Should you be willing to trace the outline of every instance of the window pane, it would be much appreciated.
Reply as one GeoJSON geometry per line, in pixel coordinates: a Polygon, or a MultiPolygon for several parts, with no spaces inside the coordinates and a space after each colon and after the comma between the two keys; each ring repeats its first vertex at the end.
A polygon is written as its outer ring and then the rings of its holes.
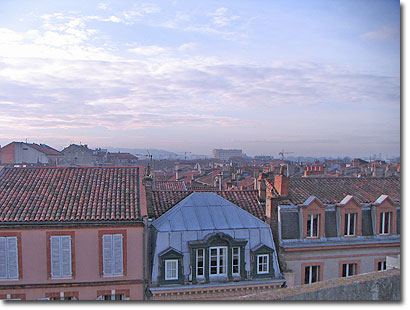
{"type": "Polygon", "coordinates": [[[349,229],[350,227],[349,235],[355,235],[355,223],[356,213],[352,213],[351,215],[350,213],[350,222],[349,229]]]}
{"type": "Polygon", "coordinates": [[[318,219],[319,215],[314,215],[313,218],[313,228],[312,235],[313,237],[317,237],[318,235],[318,219]]]}
{"type": "Polygon", "coordinates": [[[311,283],[319,282],[318,281],[318,276],[319,266],[313,266],[311,267],[312,271],[312,278],[311,283]]]}
{"type": "Polygon", "coordinates": [[[305,267],[305,277],[304,282],[305,284],[309,284],[310,282],[310,274],[311,270],[310,266],[306,266],[308,267],[305,267]]]}

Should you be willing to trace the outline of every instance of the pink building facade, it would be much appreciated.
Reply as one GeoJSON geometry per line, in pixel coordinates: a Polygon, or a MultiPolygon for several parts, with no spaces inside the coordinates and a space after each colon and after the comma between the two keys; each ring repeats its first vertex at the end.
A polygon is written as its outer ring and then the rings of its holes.
{"type": "Polygon", "coordinates": [[[120,168],[7,168],[2,170],[0,176],[0,299],[41,300],[143,300],[146,287],[146,249],[147,238],[145,218],[146,213],[145,192],[141,182],[140,168],[136,167],[120,168]]]}

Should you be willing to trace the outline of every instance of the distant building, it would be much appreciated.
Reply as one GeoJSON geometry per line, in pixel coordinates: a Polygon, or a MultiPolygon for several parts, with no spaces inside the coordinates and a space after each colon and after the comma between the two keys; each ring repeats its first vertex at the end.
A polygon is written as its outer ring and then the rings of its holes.
{"type": "Polygon", "coordinates": [[[115,166],[136,166],[138,163],[138,158],[135,156],[129,153],[123,153],[117,152],[119,153],[108,153],[107,159],[108,163],[109,164],[115,166]]]}
{"type": "Polygon", "coordinates": [[[19,165],[38,166],[36,165],[45,166],[56,166],[59,160],[63,155],[58,151],[45,144],[41,144],[18,142],[12,142],[2,148],[1,151],[2,154],[1,159],[1,164],[9,166],[19,165]]]}
{"type": "Polygon", "coordinates": [[[232,149],[214,149],[212,152],[213,158],[223,160],[228,160],[232,157],[242,157],[243,155],[242,150],[232,149]]]}
{"type": "Polygon", "coordinates": [[[61,166],[95,166],[94,157],[94,150],[89,149],[87,145],[80,145],[72,144],[67,147],[63,149],[61,153],[64,155],[59,164],[61,166]]]}

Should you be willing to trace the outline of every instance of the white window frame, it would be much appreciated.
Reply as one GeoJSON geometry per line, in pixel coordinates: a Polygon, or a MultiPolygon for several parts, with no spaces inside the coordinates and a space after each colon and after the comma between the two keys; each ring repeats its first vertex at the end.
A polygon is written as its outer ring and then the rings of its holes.
{"type": "Polygon", "coordinates": [[[391,222],[392,212],[381,212],[380,215],[380,235],[388,235],[390,234],[391,226],[391,222]],[[386,223],[387,225],[387,232],[386,229],[386,223]],[[387,218],[386,220],[386,215],[388,215],[387,218]],[[387,219],[387,224],[386,222],[387,219]]]}
{"type": "MultiPolygon", "coordinates": [[[[346,265],[346,275],[344,277],[348,277],[353,276],[357,274],[357,263],[344,263],[342,267],[345,265],[346,265]],[[349,274],[351,270],[352,269],[353,269],[353,273],[351,275],[349,274]]],[[[341,275],[343,276],[343,274],[341,275]]]]}
{"type": "MultiPolygon", "coordinates": [[[[306,274],[306,268],[308,269],[309,277],[308,283],[305,282],[304,284],[310,284],[315,283],[320,281],[320,265],[312,265],[308,266],[305,266],[305,276],[306,274]],[[313,268],[316,267],[316,277],[317,281],[313,282],[313,268]]],[[[305,277],[306,279],[306,276],[305,277]]]]}
{"type": "Polygon", "coordinates": [[[357,217],[357,213],[346,213],[345,216],[345,236],[355,236],[356,234],[356,227],[357,217]],[[353,229],[351,226],[351,218],[353,215],[353,229]]]}
{"type": "Polygon", "coordinates": [[[0,269],[0,279],[19,279],[19,269],[18,254],[19,256],[18,249],[18,241],[17,236],[13,236],[9,237],[0,237],[0,267],[1,265],[5,266],[0,268],[5,268],[2,270],[0,269]]]}
{"type": "Polygon", "coordinates": [[[196,277],[199,278],[204,278],[205,276],[205,249],[203,248],[199,248],[201,249],[196,249],[196,277]],[[202,267],[199,267],[198,262],[199,264],[199,257],[203,258],[202,259],[202,267]],[[198,273],[199,269],[202,269],[202,275],[201,275],[198,273]],[[202,252],[202,255],[199,255],[200,252],[202,252]]]}
{"type": "Polygon", "coordinates": [[[319,237],[320,225],[320,214],[309,214],[306,222],[307,224],[307,238],[317,238],[319,237]],[[314,234],[314,221],[315,217],[317,219],[316,232],[316,234],[314,234]],[[310,234],[308,234],[309,230],[310,227],[310,234]],[[309,226],[309,222],[310,220],[310,224],[309,226]]]}
{"type": "Polygon", "coordinates": [[[210,247],[209,250],[209,275],[210,277],[221,276],[225,276],[227,275],[228,263],[227,265],[228,259],[228,247],[224,246],[220,246],[218,247],[210,247]],[[211,261],[212,257],[211,253],[212,249],[216,249],[217,253],[216,258],[217,258],[216,263],[217,261],[216,269],[217,273],[216,274],[212,274],[211,272],[211,268],[216,266],[211,266],[211,261]],[[221,259],[221,257],[223,262],[222,265],[220,263],[221,259]],[[223,270],[221,273],[220,270],[221,266],[223,270]]]}
{"type": "Polygon", "coordinates": [[[72,253],[71,255],[72,247],[72,241],[71,236],[67,235],[50,235],[50,272],[51,278],[72,278],[72,253]],[[64,247],[63,242],[67,242],[68,239],[69,246],[67,250],[64,247]],[[54,249],[54,245],[55,246],[59,249],[54,249]],[[55,253],[54,250],[57,250],[55,253]]]}
{"type": "Polygon", "coordinates": [[[257,274],[268,274],[269,272],[269,254],[259,254],[261,255],[257,255],[257,274]],[[262,258],[266,259],[266,263],[262,261],[261,263],[260,259],[264,259],[262,258]],[[261,272],[260,270],[260,266],[265,266],[265,268],[262,268],[261,272]],[[266,271],[265,269],[266,267],[266,271]]]}
{"type": "Polygon", "coordinates": [[[379,261],[377,267],[378,265],[378,270],[376,271],[382,271],[387,270],[387,264],[386,260],[382,261],[379,261]],[[379,266],[381,266],[381,269],[379,269],[379,266]]]}
{"type": "Polygon", "coordinates": [[[124,272],[124,255],[123,257],[124,251],[124,238],[123,234],[102,234],[102,243],[103,275],[106,276],[123,276],[124,272]],[[114,245],[114,239],[119,238],[121,239],[120,246],[114,245]],[[106,237],[106,242],[110,241],[110,248],[107,244],[107,248],[104,240],[106,237]]]}
{"type": "Polygon", "coordinates": [[[240,275],[241,258],[240,255],[240,247],[232,247],[232,275],[236,275],[236,276],[240,275]],[[237,257],[238,261],[238,263],[234,265],[234,261],[235,256],[237,257]],[[234,266],[236,266],[237,266],[238,269],[238,271],[236,272],[234,272],[234,266]],[[234,254],[234,249],[237,249],[238,253],[236,254],[234,254]]]}
{"type": "Polygon", "coordinates": [[[165,280],[178,280],[178,260],[176,259],[166,259],[165,262],[165,280]],[[175,269],[175,276],[168,276],[168,272],[170,267],[169,266],[168,264],[175,264],[175,268],[171,268],[174,269],[175,269]]]}

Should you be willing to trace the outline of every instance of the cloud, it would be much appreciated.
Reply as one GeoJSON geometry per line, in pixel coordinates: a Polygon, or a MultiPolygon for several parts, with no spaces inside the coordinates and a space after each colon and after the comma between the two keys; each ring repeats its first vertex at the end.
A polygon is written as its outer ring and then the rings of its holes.
{"type": "Polygon", "coordinates": [[[365,40],[378,41],[390,41],[398,38],[399,36],[399,31],[397,28],[389,26],[383,26],[383,27],[376,31],[368,32],[361,35],[360,37],[365,40]]]}
{"type": "Polygon", "coordinates": [[[227,26],[228,25],[233,21],[237,20],[241,17],[239,16],[229,16],[227,15],[228,9],[223,7],[219,8],[213,13],[208,14],[212,16],[213,16],[213,23],[219,27],[227,26]]]}
{"type": "Polygon", "coordinates": [[[150,45],[152,46],[145,46],[129,49],[128,50],[128,51],[139,55],[150,56],[154,55],[161,54],[167,51],[167,49],[166,48],[154,45],[150,45]]]}

